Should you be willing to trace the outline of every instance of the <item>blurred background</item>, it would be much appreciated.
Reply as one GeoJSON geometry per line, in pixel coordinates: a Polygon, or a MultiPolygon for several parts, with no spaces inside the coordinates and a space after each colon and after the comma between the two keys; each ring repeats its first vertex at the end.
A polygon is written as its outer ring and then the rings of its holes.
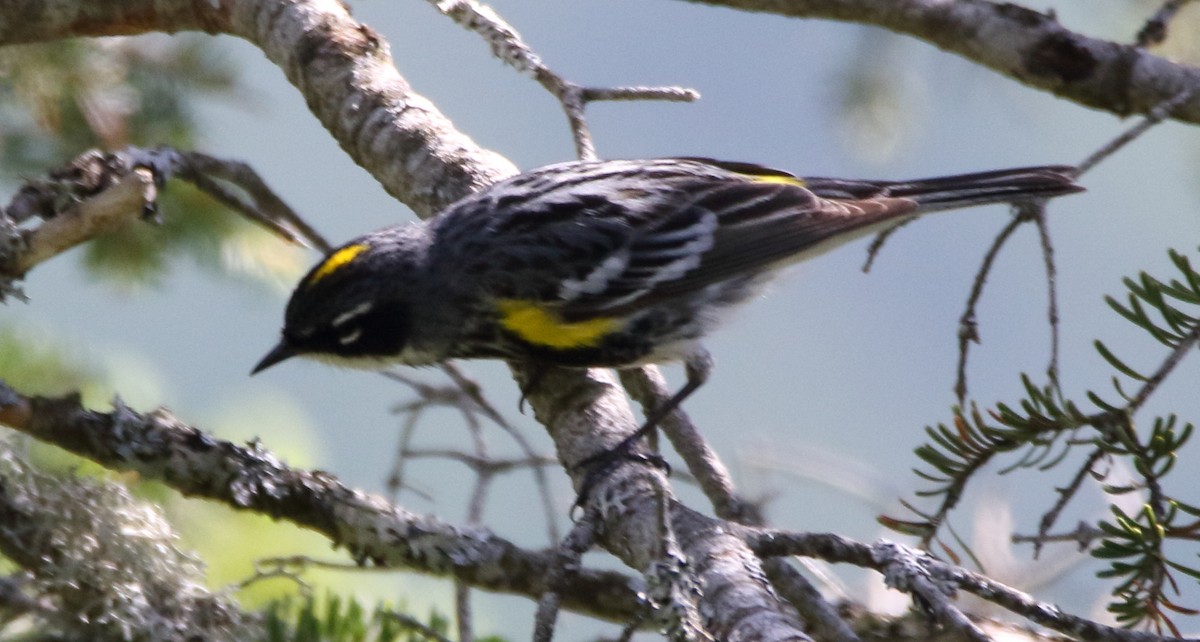
{"type": "MultiPolygon", "coordinates": [[[[911,178],[1024,165],[1077,163],[1133,123],[1056,99],[912,39],[864,26],[751,14],[681,2],[630,0],[558,3],[498,0],[491,3],[557,73],[585,86],[685,85],[702,93],[698,103],[600,103],[588,111],[599,154],[608,158],[698,155],[768,164],[800,174],[871,178],[911,178]]],[[[179,184],[171,184],[161,227],[146,226],[42,265],[24,283],[30,301],[0,307],[0,376],[27,390],[63,391],[84,386],[92,403],[103,406],[114,392],[139,410],[165,404],[185,420],[232,440],[258,439],[296,466],[322,468],[367,491],[384,492],[404,418],[393,409],[415,398],[410,389],[375,374],[292,361],[251,379],[247,372],[276,339],[288,291],[319,254],[287,247],[179,184]]],[[[716,374],[685,408],[731,467],[743,494],[770,499],[766,511],[775,526],[838,533],[868,541],[887,534],[874,521],[878,514],[909,517],[897,503],[925,486],[912,472],[925,426],[951,420],[959,320],[982,256],[1011,214],[997,205],[923,219],[894,235],[865,275],[866,241],[800,266],[711,338],[716,374]]],[[[169,143],[251,163],[281,196],[334,243],[414,217],[336,147],[277,68],[242,40],[185,34],[6,50],[1,112],[3,192],[92,146],[169,143]]],[[[1089,192],[1055,201],[1048,211],[1059,275],[1062,387],[1075,398],[1092,389],[1110,396],[1112,371],[1091,346],[1100,338],[1136,367],[1154,369],[1165,350],[1107,308],[1104,295],[1122,296],[1121,278],[1143,271],[1170,278],[1169,247],[1195,257],[1200,240],[1200,130],[1170,122],[1156,128],[1081,179],[1089,192]]],[[[476,141],[528,168],[572,158],[571,137],[558,104],[538,86],[491,57],[482,41],[422,2],[351,2],[356,17],[386,37],[401,74],[476,141]]],[[[1077,613],[1101,618],[1108,587],[1092,575],[1100,567],[1064,543],[1032,562],[1029,547],[1008,545],[1010,533],[1030,534],[1078,465],[1077,456],[1055,470],[982,475],[950,521],[994,574],[1077,613]]],[[[1021,372],[1043,382],[1050,352],[1045,271],[1034,226],[1023,226],[998,259],[977,314],[982,343],[972,348],[968,374],[972,398],[986,407],[1022,395],[1021,372]]],[[[187,545],[204,553],[214,586],[247,576],[252,558],[301,552],[336,559],[322,538],[162,493],[187,545]]],[[[1061,0],[1027,5],[1055,12],[1066,27],[1090,35],[1128,43],[1158,3],[1126,0],[1061,0]]],[[[408,604],[415,612],[451,611],[453,588],[445,581],[414,576],[319,574],[320,585],[408,604]]],[[[463,519],[471,479],[457,463],[413,462],[401,504],[457,522],[463,519]]],[[[485,515],[487,526],[525,546],[548,545],[545,521],[533,511],[531,475],[520,472],[497,481],[485,515]]],[[[517,412],[517,390],[499,363],[462,364],[540,452],[551,453],[550,441],[534,420],[517,412]]],[[[1172,412],[1189,421],[1200,417],[1200,361],[1193,356],[1153,398],[1143,417],[1172,412]]],[[[479,596],[476,631],[525,635],[533,605],[523,598],[479,596]]],[[[470,439],[458,414],[444,409],[424,415],[414,445],[465,448],[470,439]]],[[[1200,6],[1178,17],[1159,53],[1189,62],[1199,61],[1200,6]]],[[[1200,452],[1193,443],[1167,484],[1184,499],[1200,500],[1200,452]]],[[[1059,520],[1063,530],[1107,514],[1094,486],[1059,520]]],[[[573,497],[560,470],[551,468],[557,523],[563,527],[573,497]]],[[[489,425],[487,434],[495,454],[518,453],[511,440],[489,425]]],[[[866,574],[838,572],[846,591],[862,598],[866,574]]],[[[292,588],[281,582],[260,585],[249,601],[292,588]]],[[[676,484],[693,507],[706,506],[698,492],[676,484]]],[[[444,380],[433,370],[406,373],[433,383],[444,380]]],[[[1187,585],[1188,605],[1200,602],[1200,592],[1187,585]]]]}

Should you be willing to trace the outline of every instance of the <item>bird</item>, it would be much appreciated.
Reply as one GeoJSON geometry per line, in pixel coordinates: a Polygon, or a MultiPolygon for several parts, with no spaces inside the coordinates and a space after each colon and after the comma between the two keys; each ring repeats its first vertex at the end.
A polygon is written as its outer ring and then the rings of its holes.
{"type": "Polygon", "coordinates": [[[705,382],[714,366],[701,342],[733,308],[749,300],[783,268],[927,213],[990,203],[1015,203],[1081,192],[1074,166],[1036,166],[905,181],[853,180],[796,175],[759,164],[692,157],[635,160],[586,160],[553,164],[504,179],[456,201],[424,223],[403,224],[368,233],[330,252],[299,281],[287,305],[280,340],[253,368],[252,375],[297,355],[349,367],[426,366],[452,359],[505,359],[550,366],[626,368],[682,361],[687,380],[669,399],[647,412],[643,426],[610,452],[629,448],[705,382]]]}

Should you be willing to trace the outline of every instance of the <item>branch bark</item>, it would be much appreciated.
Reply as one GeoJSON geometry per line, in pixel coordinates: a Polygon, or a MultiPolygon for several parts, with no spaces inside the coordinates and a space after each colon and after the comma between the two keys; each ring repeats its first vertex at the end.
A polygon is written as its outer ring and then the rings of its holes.
{"type": "Polygon", "coordinates": [[[82,202],[78,207],[45,222],[29,240],[28,251],[22,254],[11,270],[11,274],[23,274],[36,265],[94,237],[120,228],[135,220],[143,211],[146,205],[155,201],[156,188],[153,177],[148,170],[140,169],[127,175],[95,197],[82,202]]]}
{"type": "MultiPolygon", "coordinates": [[[[686,0],[690,2],[798,18],[822,18],[871,25],[911,36],[1031,86],[1074,102],[1121,116],[1145,113],[1189,87],[1200,85],[1200,69],[1155,55],[1135,44],[1114,42],[1088,36],[1065,28],[1052,13],[1041,13],[1017,4],[984,0],[887,0],[686,0]]],[[[1194,96],[1172,115],[1176,120],[1200,124],[1200,96],[1194,96]]]]}
{"type": "MultiPolygon", "coordinates": [[[[256,442],[245,447],[215,438],[183,422],[163,408],[143,415],[115,400],[113,412],[105,413],[85,409],[76,395],[60,398],[25,397],[0,382],[0,422],[44,442],[51,443],[115,470],[136,472],[147,478],[160,480],[185,495],[214,500],[229,506],[271,516],[323,534],[361,563],[452,576],[480,589],[535,597],[547,589],[543,581],[554,558],[551,553],[524,550],[482,528],[457,526],[395,507],[380,498],[347,487],[329,473],[291,469],[256,442]]],[[[580,571],[561,596],[568,608],[599,617],[621,621],[631,620],[642,610],[629,577],[618,573],[580,571]]]]}

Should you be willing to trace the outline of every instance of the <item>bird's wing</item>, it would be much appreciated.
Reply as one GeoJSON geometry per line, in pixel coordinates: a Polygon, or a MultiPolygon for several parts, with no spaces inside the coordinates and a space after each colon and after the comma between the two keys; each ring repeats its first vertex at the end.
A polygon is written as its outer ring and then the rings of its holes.
{"type": "Polygon", "coordinates": [[[910,199],[881,197],[858,200],[832,200],[819,198],[796,182],[734,178],[723,180],[699,180],[680,189],[681,198],[664,204],[628,235],[626,242],[614,248],[583,277],[564,281],[558,294],[564,319],[574,319],[621,313],[693,293],[716,283],[750,275],[779,264],[799,260],[811,252],[820,252],[863,235],[877,223],[911,215],[917,206],[910,199]]]}
{"type": "Polygon", "coordinates": [[[456,274],[487,282],[474,284],[501,299],[515,299],[553,308],[565,322],[622,314],[666,300],[683,297],[715,283],[750,275],[776,264],[802,258],[806,251],[820,251],[856,236],[853,232],[913,213],[916,204],[911,199],[865,194],[865,198],[823,199],[804,187],[804,181],[784,172],[755,165],[696,159],[665,159],[661,161],[610,161],[591,166],[581,163],[527,173],[463,201],[435,221],[438,248],[454,248],[443,260],[454,261],[456,274]]]}

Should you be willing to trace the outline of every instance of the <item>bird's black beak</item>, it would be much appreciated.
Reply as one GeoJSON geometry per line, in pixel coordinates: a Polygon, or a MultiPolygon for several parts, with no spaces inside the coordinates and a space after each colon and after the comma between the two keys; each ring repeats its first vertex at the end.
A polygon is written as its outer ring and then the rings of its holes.
{"type": "Polygon", "coordinates": [[[251,376],[274,365],[291,357],[298,355],[301,352],[295,348],[284,338],[267,354],[258,363],[251,372],[251,376]]]}

